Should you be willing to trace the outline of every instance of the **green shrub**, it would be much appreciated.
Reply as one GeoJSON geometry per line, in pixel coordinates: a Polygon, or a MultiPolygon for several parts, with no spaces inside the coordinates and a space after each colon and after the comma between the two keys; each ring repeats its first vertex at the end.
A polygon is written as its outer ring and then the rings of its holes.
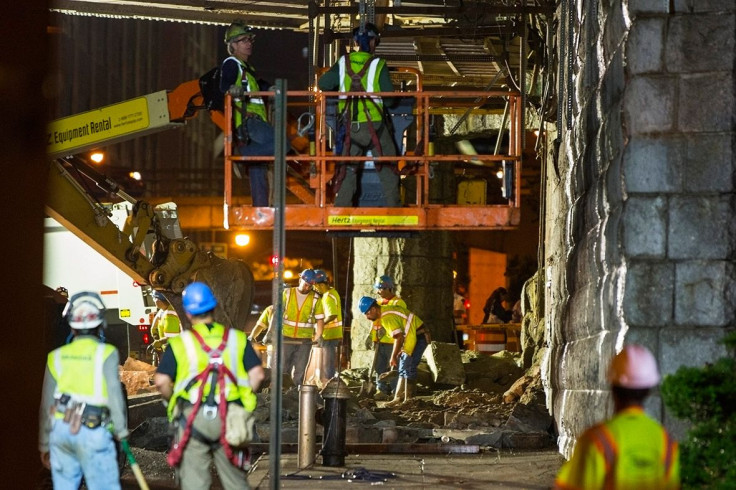
{"type": "Polygon", "coordinates": [[[730,357],[721,358],[714,363],[699,367],[682,367],[674,374],[665,377],[661,387],[661,392],[665,405],[678,418],[689,420],[693,424],[685,440],[681,444],[681,474],[684,487],[736,488],[736,332],[732,332],[722,340],[727,347],[730,357]]]}

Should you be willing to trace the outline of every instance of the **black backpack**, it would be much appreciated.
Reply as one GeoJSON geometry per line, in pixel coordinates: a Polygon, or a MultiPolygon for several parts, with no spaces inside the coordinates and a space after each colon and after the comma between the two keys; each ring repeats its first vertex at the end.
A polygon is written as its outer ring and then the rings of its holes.
{"type": "Polygon", "coordinates": [[[205,109],[224,112],[224,95],[220,89],[221,71],[219,66],[210,70],[199,78],[199,87],[204,100],[205,109]]]}

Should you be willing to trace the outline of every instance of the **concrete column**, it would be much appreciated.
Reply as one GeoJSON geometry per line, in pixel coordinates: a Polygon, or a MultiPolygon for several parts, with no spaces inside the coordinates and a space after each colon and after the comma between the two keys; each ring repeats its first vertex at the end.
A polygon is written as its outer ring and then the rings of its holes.
{"type": "Polygon", "coordinates": [[[352,352],[351,363],[353,367],[368,366],[372,358],[363,345],[370,327],[369,323],[356,307],[361,296],[375,296],[373,287],[376,277],[386,274],[392,276],[397,286],[396,293],[405,300],[409,309],[418,315],[430,330],[434,339],[445,342],[454,342],[454,326],[452,312],[453,290],[453,262],[452,258],[453,244],[450,232],[423,232],[412,238],[353,238],[354,264],[352,268],[353,279],[351,336],[352,340],[352,352]]]}

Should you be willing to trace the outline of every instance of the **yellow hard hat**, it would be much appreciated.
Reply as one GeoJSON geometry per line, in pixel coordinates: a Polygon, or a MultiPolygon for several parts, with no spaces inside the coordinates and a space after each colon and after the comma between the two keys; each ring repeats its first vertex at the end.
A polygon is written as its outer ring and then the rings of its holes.
{"type": "Polygon", "coordinates": [[[238,20],[232,23],[227,29],[225,33],[224,42],[227,44],[240,36],[245,35],[255,37],[255,33],[252,27],[246,24],[242,21],[238,20]]]}

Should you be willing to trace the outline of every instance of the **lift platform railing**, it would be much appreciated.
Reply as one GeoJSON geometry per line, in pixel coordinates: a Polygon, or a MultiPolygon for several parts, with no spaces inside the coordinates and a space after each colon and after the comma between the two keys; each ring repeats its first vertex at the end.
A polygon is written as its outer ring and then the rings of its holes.
{"type": "MultiPolygon", "coordinates": [[[[287,229],[318,230],[418,230],[511,229],[518,226],[520,219],[521,173],[522,154],[521,97],[517,92],[494,91],[419,91],[366,93],[362,92],[331,92],[287,91],[288,103],[314,108],[313,142],[306,153],[290,152],[286,158],[290,168],[286,186],[294,196],[285,211],[287,229]],[[412,143],[412,148],[396,156],[353,156],[333,155],[330,144],[332,131],[328,126],[328,102],[340,96],[369,96],[413,98],[415,124],[407,130],[406,140],[412,143]],[[347,162],[397,163],[404,171],[403,179],[415,179],[416,196],[402,207],[333,207],[330,183],[337,165],[347,162]],[[508,116],[508,125],[501,129],[509,135],[504,154],[484,154],[438,153],[434,151],[434,135],[431,131],[433,117],[477,107],[474,111],[485,111],[481,107],[491,101],[501,102],[508,116]],[[504,172],[507,198],[502,204],[435,204],[430,201],[430,182],[434,165],[451,165],[456,172],[497,169],[504,172]]],[[[225,103],[224,219],[226,228],[268,229],[273,226],[273,208],[249,206],[241,199],[234,201],[232,179],[234,162],[264,161],[273,163],[273,156],[243,157],[233,152],[233,99],[228,93],[225,103]]],[[[251,96],[269,98],[273,96],[273,92],[252,92],[251,96]]],[[[286,111],[285,107],[275,109],[286,111]]]]}

